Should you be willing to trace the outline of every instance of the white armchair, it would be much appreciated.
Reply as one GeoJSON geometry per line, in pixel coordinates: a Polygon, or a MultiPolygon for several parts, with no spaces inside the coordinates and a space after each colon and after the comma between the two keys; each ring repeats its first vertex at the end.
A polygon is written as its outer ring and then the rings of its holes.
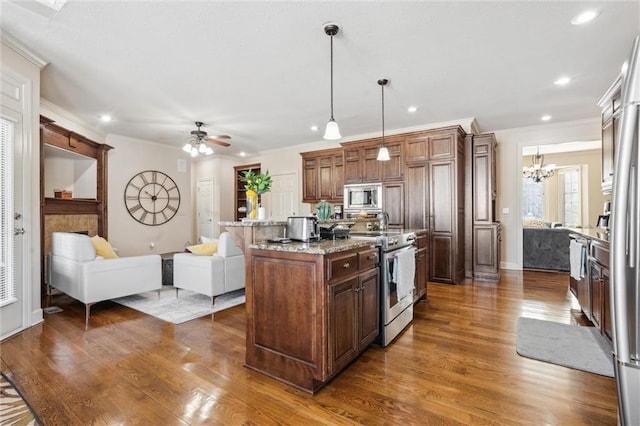
{"type": "Polygon", "coordinates": [[[48,284],[75,299],[85,304],[85,330],[88,326],[88,321],[91,307],[94,303],[154,290],[158,291],[162,288],[161,271],[161,259],[159,255],[149,255],[111,259],[104,259],[96,255],[93,243],[87,235],[59,232],[53,232],[51,240],[51,251],[49,255],[48,284]]]}
{"type": "Polygon", "coordinates": [[[173,284],[176,289],[185,289],[212,297],[213,304],[216,296],[245,287],[245,263],[243,253],[235,244],[229,232],[224,232],[219,236],[217,252],[210,256],[187,253],[179,253],[174,255],[173,259],[174,277],[173,284]]]}

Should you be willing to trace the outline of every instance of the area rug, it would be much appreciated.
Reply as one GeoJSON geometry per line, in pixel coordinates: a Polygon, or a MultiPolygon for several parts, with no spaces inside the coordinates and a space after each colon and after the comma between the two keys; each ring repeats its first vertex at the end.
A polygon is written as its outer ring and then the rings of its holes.
{"type": "Polygon", "coordinates": [[[142,293],[112,300],[115,302],[172,323],[178,324],[233,307],[245,303],[245,294],[243,289],[217,296],[213,305],[210,297],[187,290],[180,289],[177,298],[174,286],[163,286],[159,297],[156,291],[142,293]]]}
{"type": "Polygon", "coordinates": [[[522,356],[588,372],[610,377],[614,377],[611,344],[595,327],[580,326],[563,324],[529,318],[519,317],[517,324],[516,352],[522,356]]]}
{"type": "Polygon", "coordinates": [[[25,400],[5,375],[1,373],[0,378],[0,425],[39,425],[41,424],[25,400]]]}

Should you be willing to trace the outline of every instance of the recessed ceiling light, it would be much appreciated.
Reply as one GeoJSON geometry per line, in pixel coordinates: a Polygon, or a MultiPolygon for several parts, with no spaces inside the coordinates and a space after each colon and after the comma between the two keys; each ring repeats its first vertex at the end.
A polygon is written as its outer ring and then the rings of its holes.
{"type": "Polygon", "coordinates": [[[549,115],[543,115],[541,118],[542,121],[547,121],[551,120],[552,117],[549,115]]]}
{"type": "Polygon", "coordinates": [[[112,118],[110,117],[112,116],[106,115],[101,115],[100,118],[101,121],[106,122],[110,122],[112,118]]]}
{"type": "Polygon", "coordinates": [[[571,83],[571,78],[566,76],[563,76],[554,81],[554,85],[561,86],[567,85],[570,81],[571,83]]]}
{"type": "Polygon", "coordinates": [[[318,131],[318,127],[317,125],[313,125],[310,127],[311,131],[318,131]]]}
{"type": "Polygon", "coordinates": [[[596,18],[600,13],[600,11],[595,9],[591,9],[583,12],[575,16],[570,22],[574,25],[581,25],[589,22],[596,18]]]}
{"type": "Polygon", "coordinates": [[[408,107],[408,112],[413,113],[415,113],[417,111],[417,107],[413,106],[409,106],[411,107],[408,107]]]}

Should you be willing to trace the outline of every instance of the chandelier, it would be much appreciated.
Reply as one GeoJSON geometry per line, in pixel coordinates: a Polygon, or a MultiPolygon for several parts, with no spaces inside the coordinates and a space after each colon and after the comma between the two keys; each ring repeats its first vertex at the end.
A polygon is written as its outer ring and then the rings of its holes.
{"type": "Polygon", "coordinates": [[[534,182],[539,183],[545,179],[553,176],[555,164],[544,165],[544,156],[539,153],[539,147],[536,154],[531,157],[531,165],[527,167],[523,167],[523,177],[532,179],[534,182]]]}

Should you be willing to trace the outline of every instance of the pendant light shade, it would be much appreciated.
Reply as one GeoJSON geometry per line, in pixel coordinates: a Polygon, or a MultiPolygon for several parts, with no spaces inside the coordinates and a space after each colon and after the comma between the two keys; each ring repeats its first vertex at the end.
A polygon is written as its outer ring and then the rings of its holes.
{"type": "Polygon", "coordinates": [[[389,161],[390,157],[388,149],[385,144],[384,133],[384,120],[385,116],[384,111],[384,88],[388,83],[388,79],[380,79],[377,83],[381,86],[382,96],[382,142],[380,148],[378,152],[377,159],[379,161],[389,161]]]}
{"type": "Polygon", "coordinates": [[[339,26],[334,23],[328,23],[324,25],[324,30],[326,34],[330,36],[330,47],[331,45],[330,54],[330,71],[331,93],[331,115],[325,130],[324,139],[329,140],[336,140],[341,138],[341,136],[338,125],[334,118],[333,113],[333,36],[337,34],[339,30],[339,26]]]}

